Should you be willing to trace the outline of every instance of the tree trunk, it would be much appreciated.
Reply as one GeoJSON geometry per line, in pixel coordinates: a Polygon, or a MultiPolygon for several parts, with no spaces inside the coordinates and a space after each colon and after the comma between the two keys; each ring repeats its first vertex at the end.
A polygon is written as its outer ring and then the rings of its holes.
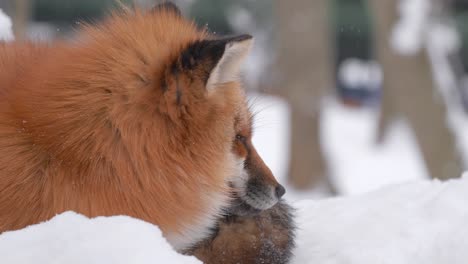
{"type": "Polygon", "coordinates": [[[431,178],[446,179],[460,176],[463,167],[454,142],[453,134],[447,126],[447,110],[438,92],[432,73],[430,62],[425,47],[415,55],[405,56],[398,54],[390,45],[390,37],[395,23],[398,18],[396,0],[368,0],[374,19],[374,33],[378,59],[382,66],[384,75],[383,90],[384,97],[381,117],[395,115],[396,111],[392,113],[385,113],[389,105],[391,110],[396,110],[407,120],[415,135],[431,178]]]}
{"type": "Polygon", "coordinates": [[[291,108],[291,139],[289,179],[292,185],[300,189],[307,189],[324,182],[329,186],[328,172],[321,146],[319,129],[320,121],[320,104],[324,90],[332,87],[330,44],[328,32],[327,14],[328,0],[305,0],[287,1],[277,0],[275,5],[278,20],[277,31],[277,37],[280,43],[278,48],[278,72],[277,76],[280,88],[280,93],[289,101],[291,108]]]}
{"type": "Polygon", "coordinates": [[[386,79],[384,79],[382,85],[382,94],[378,122],[377,126],[376,139],[375,139],[377,144],[382,144],[386,140],[388,132],[392,122],[398,117],[398,112],[395,105],[393,97],[395,96],[390,89],[385,88],[389,86],[387,83],[386,79]]]}
{"type": "Polygon", "coordinates": [[[12,17],[14,36],[15,34],[15,39],[21,40],[26,38],[27,30],[28,25],[31,13],[31,9],[32,1],[30,0],[15,0],[14,5],[14,16],[12,17]]]}

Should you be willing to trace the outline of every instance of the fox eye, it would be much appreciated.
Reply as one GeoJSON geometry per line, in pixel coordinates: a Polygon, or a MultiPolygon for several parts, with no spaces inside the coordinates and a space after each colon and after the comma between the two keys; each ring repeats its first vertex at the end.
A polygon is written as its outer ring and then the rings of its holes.
{"type": "Polygon", "coordinates": [[[236,135],[236,140],[243,142],[247,141],[246,140],[246,137],[239,134],[236,135]]]}

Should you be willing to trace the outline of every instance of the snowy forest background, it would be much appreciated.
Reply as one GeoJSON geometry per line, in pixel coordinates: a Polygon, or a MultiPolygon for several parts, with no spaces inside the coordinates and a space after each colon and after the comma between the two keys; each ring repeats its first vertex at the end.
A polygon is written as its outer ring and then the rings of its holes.
{"type": "MultiPolygon", "coordinates": [[[[466,263],[468,240],[466,225],[468,218],[468,178],[443,184],[429,179],[445,180],[460,177],[468,166],[468,10],[468,0],[314,0],[277,1],[259,0],[175,0],[186,15],[219,34],[250,33],[256,38],[255,48],[244,66],[244,81],[256,113],[254,144],[279,181],[287,187],[286,199],[298,208],[297,219],[300,230],[294,263],[466,263]]],[[[38,229],[30,228],[21,233],[0,235],[0,256],[29,263],[27,256],[19,248],[48,241],[49,251],[36,248],[43,259],[31,253],[37,263],[49,263],[51,252],[59,249],[64,261],[63,248],[67,248],[76,263],[99,260],[96,256],[111,263],[128,263],[137,254],[140,258],[135,263],[148,263],[156,259],[174,260],[176,253],[168,250],[169,246],[147,235],[160,232],[143,223],[130,223],[124,218],[86,222],[84,217],[67,213],[38,229]],[[111,248],[128,248],[118,253],[99,255],[98,251],[109,241],[115,241],[111,248]],[[73,229],[71,241],[50,238],[69,231],[71,226],[81,226],[79,230],[73,229]],[[81,242],[83,251],[89,250],[95,253],[84,254],[75,247],[81,242]],[[154,245],[159,243],[162,249],[155,252],[154,245]],[[134,242],[129,251],[127,241],[134,242]],[[127,230],[121,234],[114,230],[127,230]]],[[[73,31],[83,22],[98,21],[117,5],[115,0],[0,0],[0,8],[12,19],[15,38],[48,41],[58,38],[73,38],[73,31]]],[[[155,0],[135,0],[138,5],[151,6],[155,0]]],[[[179,263],[197,263],[192,259],[178,259],[179,263]]],[[[133,0],[120,0],[129,4],[133,0]]]]}

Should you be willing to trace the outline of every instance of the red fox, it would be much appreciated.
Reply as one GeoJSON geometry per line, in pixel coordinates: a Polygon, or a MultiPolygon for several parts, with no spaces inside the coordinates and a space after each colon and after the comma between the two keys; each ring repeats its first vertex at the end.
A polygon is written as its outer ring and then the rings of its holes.
{"type": "Polygon", "coordinates": [[[252,44],[252,36],[219,37],[196,27],[194,23],[182,17],[176,6],[166,2],[149,11],[125,10],[116,12],[100,24],[84,26],[75,41],[40,44],[12,42],[0,44],[0,232],[17,229],[46,220],[69,209],[88,216],[129,215],[158,225],[168,240],[176,250],[182,251],[209,236],[211,230],[230,203],[239,202],[238,211],[265,210],[276,204],[285,191],[259,156],[252,144],[252,118],[246,103],[246,96],[238,80],[239,69],[252,44]],[[232,193],[239,198],[233,202],[232,193]]]}

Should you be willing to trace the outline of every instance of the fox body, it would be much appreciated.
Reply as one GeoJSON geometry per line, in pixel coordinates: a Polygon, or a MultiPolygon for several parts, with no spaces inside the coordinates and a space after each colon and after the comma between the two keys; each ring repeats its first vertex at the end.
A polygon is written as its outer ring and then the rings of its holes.
{"type": "Polygon", "coordinates": [[[130,215],[158,225],[171,244],[178,250],[184,250],[209,235],[218,218],[236,197],[246,210],[263,210],[272,207],[284,192],[251,144],[252,122],[243,89],[237,80],[239,68],[251,45],[253,39],[248,35],[226,38],[220,38],[196,27],[193,22],[184,19],[174,5],[165,3],[149,11],[134,10],[117,12],[100,24],[84,26],[74,42],[57,42],[49,44],[13,43],[0,43],[0,232],[22,228],[28,225],[46,220],[63,211],[72,210],[90,217],[108,215],[130,215]]]}

